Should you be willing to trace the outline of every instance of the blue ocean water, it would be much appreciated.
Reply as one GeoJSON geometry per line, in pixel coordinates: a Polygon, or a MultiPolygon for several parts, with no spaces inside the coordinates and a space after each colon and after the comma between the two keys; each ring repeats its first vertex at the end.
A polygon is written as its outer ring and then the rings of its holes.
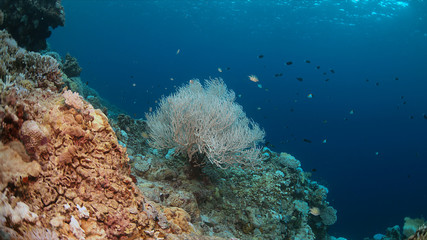
{"type": "Polygon", "coordinates": [[[386,227],[403,224],[403,217],[427,217],[427,115],[427,3],[422,1],[382,1],[354,0],[350,1],[242,0],[157,0],[125,1],[63,0],[66,16],[66,26],[54,30],[49,42],[51,48],[64,55],[68,52],[77,58],[83,69],[81,78],[108,100],[136,118],[143,118],[145,113],[156,107],[156,100],[175,91],[176,87],[194,78],[222,77],[227,85],[238,94],[237,102],[242,105],[247,115],[265,128],[268,145],[273,151],[290,153],[300,160],[305,171],[312,171],[313,178],[329,188],[329,201],[338,211],[338,222],[330,228],[330,234],[356,240],[384,231],[386,227]],[[259,78],[258,84],[249,80],[247,76],[254,74],[259,78]]]}

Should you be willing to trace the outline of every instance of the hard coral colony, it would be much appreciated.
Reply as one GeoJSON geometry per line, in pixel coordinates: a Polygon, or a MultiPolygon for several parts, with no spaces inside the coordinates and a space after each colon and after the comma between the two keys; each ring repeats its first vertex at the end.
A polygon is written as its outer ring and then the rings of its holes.
{"type": "MultiPolygon", "coordinates": [[[[234,168],[223,170],[213,165],[193,166],[173,149],[162,150],[150,148],[147,143],[149,128],[146,121],[132,119],[125,115],[120,115],[115,119],[108,119],[106,115],[83,98],[84,93],[64,88],[64,83],[70,86],[81,86],[80,80],[68,78],[67,74],[78,76],[81,70],[75,62],[67,64],[78,69],[69,72],[61,70],[62,66],[55,57],[25,50],[18,45],[37,50],[44,47],[45,39],[27,42],[18,34],[18,44],[5,29],[0,34],[0,116],[1,122],[0,141],[0,234],[11,239],[223,239],[328,239],[327,228],[336,222],[336,211],[326,200],[328,190],[314,181],[310,181],[301,168],[300,162],[291,155],[284,153],[278,154],[267,148],[257,150],[261,156],[263,170],[234,168]]],[[[63,24],[63,10],[60,3],[47,12],[53,13],[56,26],[63,24]]],[[[0,26],[5,20],[1,11],[0,26]]],[[[255,76],[250,76],[251,81],[259,81],[255,76]]],[[[192,87],[198,86],[193,80],[192,87]]],[[[12,11],[9,7],[2,10],[12,11]]]]}

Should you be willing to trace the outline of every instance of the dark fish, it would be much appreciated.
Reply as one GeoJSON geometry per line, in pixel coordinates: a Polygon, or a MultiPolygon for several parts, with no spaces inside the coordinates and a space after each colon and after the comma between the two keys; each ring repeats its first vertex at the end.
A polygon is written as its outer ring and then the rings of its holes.
{"type": "Polygon", "coordinates": [[[296,78],[297,80],[302,82],[303,80],[303,78],[302,77],[298,77],[296,78]]]}
{"type": "Polygon", "coordinates": [[[226,70],[230,70],[232,68],[228,67],[227,66],[226,70]]]}
{"type": "Polygon", "coordinates": [[[134,78],[133,74],[132,76],[131,74],[130,78],[134,78]]]}
{"type": "Polygon", "coordinates": [[[404,101],[403,104],[406,104],[408,102],[404,101]]]}
{"type": "Polygon", "coordinates": [[[261,54],[261,55],[258,56],[259,59],[263,58],[265,56],[261,54]]]}
{"type": "Polygon", "coordinates": [[[314,168],[310,171],[315,172],[318,170],[315,168],[314,168]]]}
{"type": "Polygon", "coordinates": [[[320,69],[320,66],[316,66],[316,69],[320,69]]]}
{"type": "Polygon", "coordinates": [[[283,76],[283,73],[277,73],[273,76],[278,77],[279,77],[283,76]]]}
{"type": "Polygon", "coordinates": [[[426,119],[427,121],[427,115],[425,114],[423,114],[424,119],[426,119]]]}
{"type": "Polygon", "coordinates": [[[367,82],[369,82],[369,79],[364,80],[367,82]]]}
{"type": "Polygon", "coordinates": [[[410,119],[414,119],[414,115],[413,117],[411,114],[410,119]]]}
{"type": "Polygon", "coordinates": [[[290,112],[294,112],[294,109],[292,108],[291,107],[290,112]]]}
{"type": "Polygon", "coordinates": [[[395,80],[399,80],[399,78],[397,77],[395,77],[395,80]]]}
{"type": "Polygon", "coordinates": [[[294,63],[292,61],[288,61],[287,63],[286,61],[286,65],[292,65],[294,63]]]}
{"type": "Polygon", "coordinates": [[[405,98],[403,97],[405,96],[401,96],[401,99],[405,98]]]}
{"type": "Polygon", "coordinates": [[[323,72],[323,75],[327,75],[327,73],[325,72],[323,72]]]}
{"type": "Polygon", "coordinates": [[[312,143],[312,141],[308,139],[304,138],[303,141],[308,143],[312,143]]]}
{"type": "Polygon", "coordinates": [[[376,82],[375,85],[378,86],[379,86],[379,82],[376,82]]]}
{"type": "Polygon", "coordinates": [[[333,75],[335,73],[334,69],[330,69],[330,71],[333,75]]]}
{"type": "Polygon", "coordinates": [[[305,63],[311,63],[311,61],[309,60],[305,60],[305,63]]]}
{"type": "Polygon", "coordinates": [[[88,81],[86,81],[86,85],[88,85],[88,81]]]}
{"type": "Polygon", "coordinates": [[[324,80],[326,81],[327,82],[331,79],[328,78],[324,80]]]}

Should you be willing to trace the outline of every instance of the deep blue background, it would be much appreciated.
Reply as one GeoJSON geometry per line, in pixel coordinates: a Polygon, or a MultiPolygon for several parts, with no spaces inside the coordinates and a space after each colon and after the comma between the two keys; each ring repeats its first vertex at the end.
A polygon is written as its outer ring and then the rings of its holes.
{"type": "Polygon", "coordinates": [[[427,216],[427,119],[422,118],[427,109],[427,8],[425,3],[413,1],[407,7],[399,6],[396,1],[276,1],[272,0],[232,1],[161,0],[157,1],[93,1],[63,0],[66,14],[66,27],[55,29],[50,40],[51,47],[64,55],[68,52],[77,57],[83,69],[82,77],[104,97],[137,118],[143,117],[150,107],[156,108],[155,100],[174,91],[174,87],[179,86],[193,78],[222,77],[228,86],[242,96],[237,99],[248,115],[261,125],[267,132],[266,140],[274,145],[272,149],[278,152],[285,151],[297,157],[307,172],[314,168],[313,178],[328,187],[330,204],[338,209],[338,221],[331,229],[331,234],[357,240],[384,231],[387,226],[402,225],[404,216],[416,217],[427,216]],[[250,74],[258,75],[262,89],[247,79],[250,74]],[[295,77],[303,77],[303,82],[297,81],[295,77]],[[273,77],[278,73],[283,73],[283,77],[273,77]],[[312,99],[306,98],[309,93],[314,94],[312,99]],[[286,66],[286,61],[293,61],[292,65],[286,66]],[[308,138],[312,143],[303,142],[308,138]]]}

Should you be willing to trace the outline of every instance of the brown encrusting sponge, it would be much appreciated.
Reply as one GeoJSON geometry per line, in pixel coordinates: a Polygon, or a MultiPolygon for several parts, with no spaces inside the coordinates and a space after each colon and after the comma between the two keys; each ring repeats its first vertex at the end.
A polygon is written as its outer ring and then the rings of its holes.
{"type": "MultiPolygon", "coordinates": [[[[14,41],[6,31],[0,31],[0,118],[1,122],[0,137],[0,162],[2,166],[0,170],[0,231],[11,239],[37,239],[40,235],[63,239],[182,239],[186,233],[196,234],[190,222],[190,215],[181,208],[171,207],[161,207],[153,202],[146,200],[131,178],[126,149],[119,145],[116,136],[105,115],[99,110],[94,108],[77,94],[65,89],[60,90],[62,75],[55,60],[17,47],[14,41]],[[19,64],[15,61],[17,54],[23,60],[19,64]]],[[[204,238],[192,236],[196,239],[204,238]]]]}

